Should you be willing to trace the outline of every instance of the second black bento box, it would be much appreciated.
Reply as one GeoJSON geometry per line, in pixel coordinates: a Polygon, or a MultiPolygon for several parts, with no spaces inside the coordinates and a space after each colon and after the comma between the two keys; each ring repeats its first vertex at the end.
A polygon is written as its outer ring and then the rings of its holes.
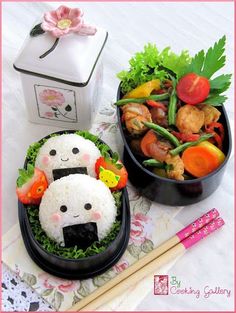
{"type": "MultiPolygon", "coordinates": [[[[117,106],[117,115],[119,127],[124,146],[123,162],[129,174],[129,181],[145,196],[151,200],[162,204],[174,206],[182,206],[196,203],[208,197],[217,189],[221,182],[229,159],[232,147],[232,142],[229,122],[226,111],[223,105],[217,109],[221,112],[220,122],[224,125],[225,131],[225,136],[223,146],[223,151],[225,155],[225,160],[215,171],[204,177],[180,181],[158,176],[143,166],[142,163],[144,159],[140,156],[135,154],[131,151],[129,139],[124,129],[121,117],[121,108],[117,106]]],[[[120,87],[119,87],[117,95],[117,101],[122,98],[120,87]]]]}

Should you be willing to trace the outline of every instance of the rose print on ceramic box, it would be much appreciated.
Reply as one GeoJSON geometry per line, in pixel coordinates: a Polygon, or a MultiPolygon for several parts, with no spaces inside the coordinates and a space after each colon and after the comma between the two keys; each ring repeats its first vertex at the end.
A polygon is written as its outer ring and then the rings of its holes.
{"type": "Polygon", "coordinates": [[[76,102],[75,97],[75,93],[73,90],[53,87],[40,85],[34,85],[36,97],[39,117],[45,119],[55,120],[67,122],[77,122],[76,102]]]}

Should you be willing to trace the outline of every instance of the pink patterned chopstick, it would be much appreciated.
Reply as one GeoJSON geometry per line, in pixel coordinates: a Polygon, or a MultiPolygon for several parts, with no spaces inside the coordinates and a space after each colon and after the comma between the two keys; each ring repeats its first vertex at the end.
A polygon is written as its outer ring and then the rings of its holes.
{"type": "Polygon", "coordinates": [[[209,211],[184,228],[178,232],[172,237],[166,241],[161,245],[154,250],[156,251],[152,254],[156,257],[157,257],[169,249],[170,249],[174,246],[180,243],[187,238],[202,228],[210,223],[214,220],[219,217],[219,213],[217,209],[214,208],[209,211]]]}
{"type": "Polygon", "coordinates": [[[185,248],[185,249],[189,249],[191,247],[199,241],[215,231],[216,230],[220,228],[225,224],[223,219],[220,217],[219,217],[215,219],[211,221],[211,222],[195,232],[188,237],[181,241],[181,244],[183,244],[185,248]]]}
{"type": "Polygon", "coordinates": [[[219,212],[214,208],[187,226],[178,232],[177,231],[176,235],[179,239],[181,241],[188,237],[192,234],[206,225],[212,221],[219,216],[219,212]]]}

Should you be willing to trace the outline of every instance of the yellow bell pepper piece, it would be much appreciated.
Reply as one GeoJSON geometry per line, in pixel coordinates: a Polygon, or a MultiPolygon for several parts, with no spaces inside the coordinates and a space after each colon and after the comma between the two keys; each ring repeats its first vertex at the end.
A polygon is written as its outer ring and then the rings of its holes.
{"type": "Polygon", "coordinates": [[[150,95],[153,90],[159,90],[160,88],[160,80],[158,79],[154,79],[156,80],[152,80],[141,85],[132,90],[123,97],[126,98],[139,98],[151,96],[150,95]]]}
{"type": "Polygon", "coordinates": [[[207,149],[211,152],[215,154],[218,158],[221,165],[225,159],[225,156],[223,152],[221,150],[211,143],[207,141],[204,141],[200,143],[197,146],[205,147],[207,149]]]}

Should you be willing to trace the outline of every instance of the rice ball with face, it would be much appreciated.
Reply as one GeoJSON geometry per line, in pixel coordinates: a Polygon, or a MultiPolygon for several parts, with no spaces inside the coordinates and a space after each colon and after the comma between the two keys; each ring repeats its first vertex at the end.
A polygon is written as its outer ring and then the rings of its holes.
{"type": "Polygon", "coordinates": [[[52,137],[46,141],[40,149],[36,159],[35,166],[41,170],[46,174],[49,185],[53,180],[53,170],[58,169],[81,167],[85,167],[89,176],[96,177],[95,169],[95,165],[96,161],[101,155],[100,151],[93,142],[80,136],[76,134],[63,134],[63,135],[52,137]]]}
{"type": "Polygon", "coordinates": [[[86,248],[91,245],[94,241],[101,240],[109,233],[116,218],[117,210],[114,199],[110,190],[103,182],[87,175],[81,174],[73,174],[61,178],[51,183],[49,187],[44,194],[41,201],[39,209],[39,217],[41,226],[49,237],[61,245],[67,247],[76,245],[82,248],[86,248]]]}

